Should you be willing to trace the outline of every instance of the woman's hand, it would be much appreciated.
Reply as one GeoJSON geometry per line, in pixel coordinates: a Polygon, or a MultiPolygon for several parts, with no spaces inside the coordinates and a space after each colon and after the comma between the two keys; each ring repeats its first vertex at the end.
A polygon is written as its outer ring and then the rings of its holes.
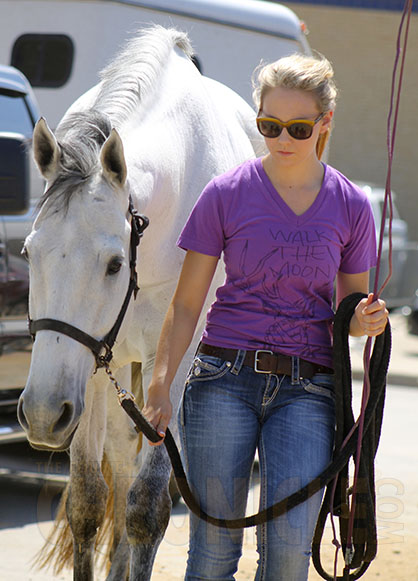
{"type": "Polygon", "coordinates": [[[161,445],[164,439],[172,414],[172,406],[169,394],[169,390],[165,389],[160,386],[154,386],[151,384],[148,391],[148,398],[142,412],[146,419],[153,425],[157,432],[162,438],[161,442],[153,443],[150,442],[150,445],[155,446],[161,445]]]}
{"type": "Polygon", "coordinates": [[[370,293],[367,298],[361,300],[356,307],[350,323],[350,335],[355,336],[361,336],[366,335],[371,337],[380,335],[385,329],[388,319],[388,312],[385,301],[381,299],[373,302],[373,293],[370,293]]]}

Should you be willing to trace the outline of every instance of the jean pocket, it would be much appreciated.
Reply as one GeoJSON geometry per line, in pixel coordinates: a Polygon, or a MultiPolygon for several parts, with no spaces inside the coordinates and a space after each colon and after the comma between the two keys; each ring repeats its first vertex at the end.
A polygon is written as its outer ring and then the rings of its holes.
{"type": "Polygon", "coordinates": [[[195,358],[188,374],[186,383],[216,379],[221,377],[229,371],[232,365],[231,361],[226,361],[220,358],[203,354],[199,354],[195,358]]]}
{"type": "Polygon", "coordinates": [[[325,374],[317,373],[310,379],[303,379],[301,383],[305,391],[314,394],[334,399],[335,398],[334,389],[334,376],[330,374],[325,374]]]}

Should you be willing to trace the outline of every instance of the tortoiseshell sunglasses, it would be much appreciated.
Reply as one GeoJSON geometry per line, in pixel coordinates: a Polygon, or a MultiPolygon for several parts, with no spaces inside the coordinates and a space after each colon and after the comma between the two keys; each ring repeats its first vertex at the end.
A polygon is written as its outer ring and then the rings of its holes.
{"type": "Polygon", "coordinates": [[[314,126],[324,117],[325,113],[321,113],[315,120],[309,120],[297,119],[286,122],[283,122],[277,119],[268,117],[257,117],[256,121],[258,130],[264,137],[271,138],[277,138],[282,132],[283,128],[287,129],[289,135],[293,138],[299,140],[304,140],[309,139],[312,135],[314,126]]]}

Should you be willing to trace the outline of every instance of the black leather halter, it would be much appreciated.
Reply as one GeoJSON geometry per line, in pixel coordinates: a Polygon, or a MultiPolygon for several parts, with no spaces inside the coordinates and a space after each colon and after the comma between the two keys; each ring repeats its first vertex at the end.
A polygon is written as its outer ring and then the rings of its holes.
{"type": "Polygon", "coordinates": [[[130,279],[126,295],[115,323],[108,333],[102,340],[98,340],[83,331],[72,325],[62,321],[54,319],[46,318],[35,320],[29,319],[29,330],[34,340],[37,331],[46,330],[56,331],[70,337],[89,348],[92,352],[95,358],[97,367],[104,367],[109,364],[113,356],[112,349],[126,313],[132,294],[136,297],[138,291],[136,266],[137,254],[137,248],[144,231],[150,222],[147,217],[138,213],[133,206],[131,197],[129,197],[129,212],[131,216],[130,259],[130,279]]]}

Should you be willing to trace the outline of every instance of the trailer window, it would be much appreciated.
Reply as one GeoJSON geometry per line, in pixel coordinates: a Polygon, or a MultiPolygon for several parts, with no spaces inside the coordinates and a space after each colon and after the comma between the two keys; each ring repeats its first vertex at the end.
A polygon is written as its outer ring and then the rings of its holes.
{"type": "Polygon", "coordinates": [[[68,80],[71,74],[74,55],[74,46],[71,38],[66,35],[48,34],[26,34],[19,37],[15,42],[12,51],[11,64],[23,72],[30,82],[35,87],[44,87],[57,88],[63,86],[68,80]]]}

